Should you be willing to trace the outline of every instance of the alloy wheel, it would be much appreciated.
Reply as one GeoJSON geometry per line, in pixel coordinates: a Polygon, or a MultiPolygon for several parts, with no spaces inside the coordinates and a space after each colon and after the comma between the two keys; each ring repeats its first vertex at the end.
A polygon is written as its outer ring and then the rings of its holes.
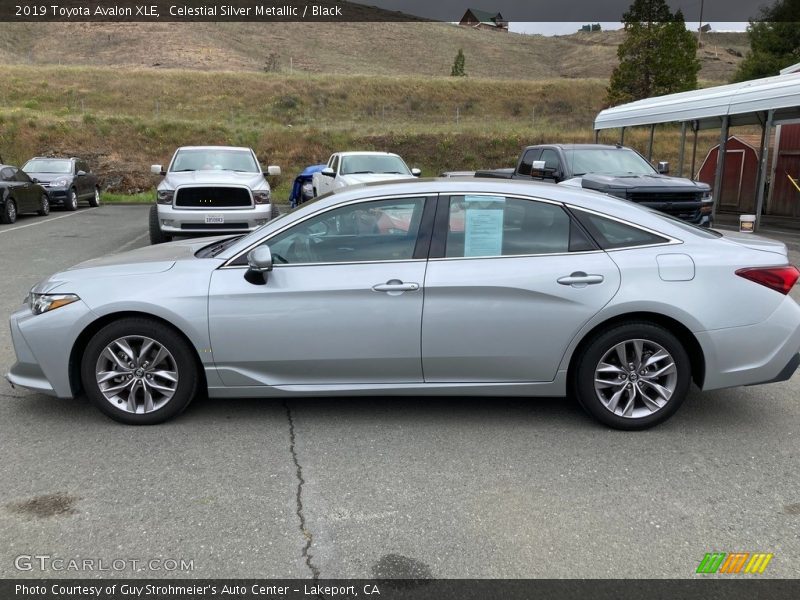
{"type": "Polygon", "coordinates": [[[171,400],[177,390],[179,378],[177,363],[171,352],[164,346],[152,338],[132,335],[118,338],[108,344],[100,354],[95,367],[95,377],[100,392],[107,401],[118,409],[135,414],[146,414],[160,409],[171,400]]]}
{"type": "Polygon", "coordinates": [[[662,346],[654,341],[643,339],[631,339],[619,343],[610,348],[602,357],[596,367],[594,377],[594,386],[595,392],[602,405],[610,412],[618,416],[628,418],[642,418],[658,412],[668,404],[676,389],[678,382],[678,373],[673,356],[662,346]]]}

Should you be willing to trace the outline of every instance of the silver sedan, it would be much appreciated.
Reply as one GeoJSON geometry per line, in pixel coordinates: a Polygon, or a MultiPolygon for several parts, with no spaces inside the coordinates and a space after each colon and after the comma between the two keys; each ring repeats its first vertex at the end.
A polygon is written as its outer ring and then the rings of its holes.
{"type": "Polygon", "coordinates": [[[800,307],[787,295],[800,273],[788,263],[786,246],[759,237],[702,230],[614,197],[546,184],[493,180],[448,179],[411,181],[346,189],[317,199],[245,236],[182,241],[91,260],[46,279],[32,288],[27,303],[10,317],[17,360],[6,377],[14,385],[65,398],[83,393],[108,416],[129,424],[155,424],[179,414],[198,393],[215,398],[296,396],[393,395],[573,396],[597,419],[617,429],[640,429],[662,422],[678,410],[692,381],[703,390],[787,380],[800,364],[800,307]]]}

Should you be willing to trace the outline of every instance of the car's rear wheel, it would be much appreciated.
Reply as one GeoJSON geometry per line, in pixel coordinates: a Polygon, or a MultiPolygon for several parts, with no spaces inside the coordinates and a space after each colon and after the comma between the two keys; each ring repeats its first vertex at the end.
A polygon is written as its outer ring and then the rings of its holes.
{"type": "Polygon", "coordinates": [[[12,198],[8,198],[4,204],[3,209],[1,214],[0,212],[0,221],[4,224],[12,224],[16,222],[17,214],[17,210],[15,200],[12,198]]]}
{"type": "Polygon", "coordinates": [[[147,425],[161,423],[179,414],[191,402],[197,391],[198,370],[191,347],[177,332],[162,324],[148,319],[131,317],[111,323],[94,335],[84,351],[81,366],[82,383],[88,397],[103,413],[120,422],[135,425],[147,425]]]}
{"type": "Polygon", "coordinates": [[[70,189],[65,205],[66,210],[73,211],[77,210],[78,206],[78,199],[76,191],[74,189],[70,189]]]}
{"type": "Polygon", "coordinates": [[[49,198],[46,193],[41,195],[40,202],[40,207],[37,213],[41,216],[46,216],[50,213],[50,209],[49,198]]]}
{"type": "Polygon", "coordinates": [[[93,197],[89,200],[89,205],[92,207],[97,207],[100,205],[101,201],[100,191],[99,188],[95,188],[93,197]]]}
{"type": "Polygon", "coordinates": [[[271,203],[271,219],[273,219],[277,217],[281,214],[279,207],[275,203],[271,203]]]}
{"type": "Polygon", "coordinates": [[[614,327],[599,333],[585,346],[576,363],[574,388],[580,403],[592,416],[610,427],[628,430],[644,429],[665,421],[677,411],[687,395],[690,382],[691,364],[687,353],[679,340],[666,329],[649,322],[634,322],[614,327]]]}
{"type": "Polygon", "coordinates": [[[149,215],[149,235],[151,244],[158,244],[171,241],[171,236],[164,234],[160,228],[157,206],[152,204],[149,215]]]}

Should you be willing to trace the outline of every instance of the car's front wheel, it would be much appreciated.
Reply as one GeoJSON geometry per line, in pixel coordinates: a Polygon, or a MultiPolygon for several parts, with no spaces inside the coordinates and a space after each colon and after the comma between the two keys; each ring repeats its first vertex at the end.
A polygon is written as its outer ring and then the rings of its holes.
{"type": "Polygon", "coordinates": [[[100,191],[99,188],[95,188],[93,197],[89,200],[89,205],[92,207],[97,207],[100,205],[101,201],[100,191]]]}
{"type": "Polygon", "coordinates": [[[50,211],[49,197],[45,194],[42,194],[40,201],[40,207],[38,211],[38,215],[45,216],[49,215],[50,211]]]}
{"type": "Polygon", "coordinates": [[[65,205],[66,210],[71,211],[76,211],[78,207],[78,199],[76,191],[74,189],[70,189],[68,195],[65,205]]]}
{"type": "Polygon", "coordinates": [[[579,402],[594,418],[611,427],[628,430],[644,429],[665,421],[677,411],[687,395],[690,382],[691,364],[687,353],[680,341],[666,329],[649,322],[632,322],[599,332],[585,347],[576,362],[574,386],[579,402]]]}
{"type": "Polygon", "coordinates": [[[192,349],[179,334],[164,324],[145,318],[130,317],[113,322],[100,330],[90,340],[83,354],[81,366],[81,381],[88,397],[103,413],[120,422],[133,425],[149,425],[163,422],[175,416],[185,409],[197,392],[198,369],[192,349]]]}
{"type": "Polygon", "coordinates": [[[7,198],[6,202],[4,203],[2,213],[0,213],[0,221],[4,224],[12,224],[16,222],[17,217],[17,213],[16,204],[13,198],[7,198]]]}

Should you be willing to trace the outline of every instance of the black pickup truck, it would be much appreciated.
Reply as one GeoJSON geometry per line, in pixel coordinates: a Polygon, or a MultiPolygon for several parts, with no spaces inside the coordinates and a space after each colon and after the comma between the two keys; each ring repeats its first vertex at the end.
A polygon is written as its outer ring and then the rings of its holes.
{"type": "Polygon", "coordinates": [[[632,201],[700,226],[710,227],[713,201],[710,187],[704,183],[668,175],[669,163],[659,163],[658,171],[641,155],[633,149],[620,146],[594,144],[533,145],[524,149],[515,169],[504,169],[475,172],[475,177],[481,177],[541,180],[598,191],[632,201]]]}

